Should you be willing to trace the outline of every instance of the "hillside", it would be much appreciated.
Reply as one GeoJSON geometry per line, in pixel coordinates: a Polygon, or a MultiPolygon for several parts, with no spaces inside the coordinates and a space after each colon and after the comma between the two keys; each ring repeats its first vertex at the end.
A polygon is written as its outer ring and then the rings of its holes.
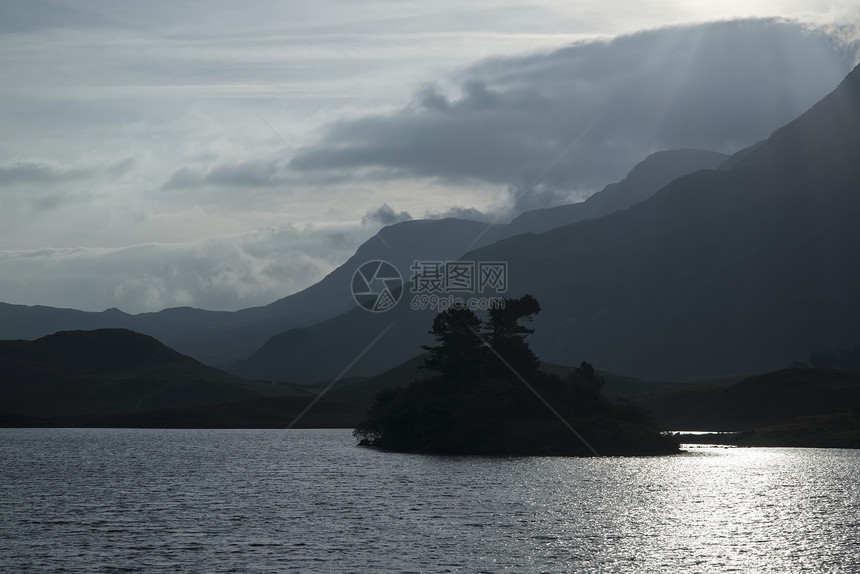
{"type": "MultiPolygon", "coordinates": [[[[308,395],[298,387],[248,381],[204,365],[165,346],[152,337],[120,329],[61,332],[32,341],[0,341],[0,399],[7,421],[14,421],[10,414],[44,418],[145,411],[162,408],[206,405],[278,395],[308,395]]],[[[20,419],[17,424],[24,424],[27,419],[20,419]]]]}
{"type": "Polygon", "coordinates": [[[860,69],[855,69],[831,95],[748,154],[733,169],[699,172],[677,179],[646,201],[620,213],[536,235],[514,238],[472,253],[477,260],[507,257],[514,292],[527,291],[540,298],[546,310],[532,344],[545,360],[558,361],[575,349],[612,370],[647,378],[672,378],[695,375],[772,370],[788,364],[811,348],[829,348],[854,344],[860,337],[860,270],[855,261],[860,248],[860,193],[860,169],[855,159],[860,156],[860,69]]]}

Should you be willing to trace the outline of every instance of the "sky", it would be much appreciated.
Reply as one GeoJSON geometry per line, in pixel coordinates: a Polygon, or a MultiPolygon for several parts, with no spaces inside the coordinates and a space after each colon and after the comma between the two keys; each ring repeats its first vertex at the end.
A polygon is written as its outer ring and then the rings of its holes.
{"type": "Polygon", "coordinates": [[[0,302],[100,311],[114,306],[132,314],[185,305],[227,311],[265,304],[307,287],[342,263],[382,226],[412,218],[459,216],[505,222],[525,210],[579,201],[624,175],[651,152],[691,146],[730,153],[761,140],[832,90],[857,61],[860,8],[854,1],[621,1],[399,2],[327,0],[238,2],[232,1],[0,1],[0,302]]]}

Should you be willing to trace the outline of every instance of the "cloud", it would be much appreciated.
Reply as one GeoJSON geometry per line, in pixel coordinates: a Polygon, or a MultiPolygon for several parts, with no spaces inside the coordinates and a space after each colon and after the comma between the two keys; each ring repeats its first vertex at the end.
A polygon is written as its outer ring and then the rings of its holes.
{"type": "Polygon", "coordinates": [[[584,200],[589,194],[585,191],[581,195],[552,185],[531,185],[524,183],[509,186],[507,190],[508,200],[504,213],[498,214],[501,218],[506,220],[526,211],[573,203],[584,200]]]}
{"type": "Polygon", "coordinates": [[[77,204],[84,204],[89,203],[93,197],[86,193],[61,192],[51,193],[35,195],[29,200],[29,206],[31,210],[38,213],[52,211],[68,205],[77,204]]]}
{"type": "Polygon", "coordinates": [[[0,239],[4,239],[13,220],[20,224],[23,217],[48,213],[65,207],[77,205],[85,206],[93,202],[94,196],[88,189],[87,183],[110,170],[102,170],[96,167],[73,167],[36,160],[20,160],[0,165],[0,187],[4,208],[0,214],[0,224],[7,228],[0,231],[0,239]]]}
{"type": "Polygon", "coordinates": [[[10,2],[4,2],[3,9],[3,17],[0,21],[0,32],[19,32],[49,28],[86,28],[107,24],[111,21],[97,12],[80,10],[59,4],[55,2],[48,2],[41,0],[30,0],[26,3],[10,2]]]}
{"type": "Polygon", "coordinates": [[[33,185],[50,184],[84,178],[92,173],[91,169],[73,168],[65,168],[55,164],[31,160],[25,160],[8,163],[0,165],[0,185],[27,184],[33,185]]]}
{"type": "MultiPolygon", "coordinates": [[[[377,226],[409,216],[458,217],[496,221],[513,211],[573,200],[624,176],[629,168],[658,148],[686,145],[733,148],[766,133],[834,87],[846,70],[842,52],[852,49],[803,26],[769,21],[671,28],[604,41],[570,42],[676,22],[700,21],[734,14],[740,3],[688,6],[675,0],[632,11],[628,1],[480,3],[464,9],[461,2],[382,2],[238,3],[228,0],[128,4],[121,10],[105,10],[102,0],[5,2],[0,27],[0,65],[5,73],[0,105],[0,223],[0,301],[101,309],[113,305],[133,312],[180,304],[229,309],[269,302],[305,286],[344,260],[377,226]],[[307,161],[291,161],[297,148],[307,161]]],[[[841,4],[857,12],[856,2],[815,0],[800,7],[829,14],[841,4]]],[[[832,38],[856,39],[846,28],[830,27],[832,38]]],[[[765,14],[767,9],[743,5],[743,14],[765,14]]],[[[851,20],[833,12],[828,23],[851,20]]]]}
{"type": "Polygon", "coordinates": [[[232,310],[265,304],[300,290],[321,279],[355,251],[374,231],[358,227],[329,230],[306,229],[301,231],[289,226],[281,226],[232,237],[217,237],[194,242],[171,244],[148,243],[113,249],[91,248],[44,249],[0,252],[0,297],[4,302],[64,306],[97,311],[113,306],[132,313],[160,310],[167,307],[188,305],[208,309],[232,310]]]}
{"type": "MultiPolygon", "coordinates": [[[[621,179],[634,164],[658,149],[692,147],[731,152],[768,136],[772,131],[798,115],[835,87],[852,66],[855,48],[801,24],[774,20],[743,20],[663,28],[600,41],[581,42],[559,50],[525,56],[486,59],[462,71],[447,88],[442,81],[426,83],[416,91],[410,103],[398,111],[334,122],[319,142],[301,152],[317,171],[342,172],[373,168],[393,178],[422,178],[462,185],[481,181],[508,189],[509,203],[520,209],[546,206],[621,179]]],[[[301,162],[291,162],[293,170],[305,169],[301,162]]]]}
{"type": "Polygon", "coordinates": [[[429,111],[438,111],[445,112],[451,110],[451,105],[447,97],[438,83],[424,83],[415,93],[413,99],[413,107],[429,111]]]}
{"type": "Polygon", "coordinates": [[[383,205],[375,209],[368,211],[361,219],[362,225],[372,225],[378,227],[391,225],[399,222],[411,220],[412,216],[407,212],[404,211],[397,213],[385,202],[383,205]]]}
{"type": "Polygon", "coordinates": [[[184,167],[174,172],[168,181],[163,185],[163,189],[172,189],[189,188],[205,186],[230,187],[270,187],[284,183],[284,167],[283,162],[276,160],[262,161],[258,159],[235,163],[224,163],[205,168],[196,168],[184,167]]]}

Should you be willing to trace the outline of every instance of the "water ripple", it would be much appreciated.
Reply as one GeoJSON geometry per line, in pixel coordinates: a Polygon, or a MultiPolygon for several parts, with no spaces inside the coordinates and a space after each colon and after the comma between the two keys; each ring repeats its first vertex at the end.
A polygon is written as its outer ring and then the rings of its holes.
{"type": "Polygon", "coordinates": [[[781,449],[696,449],[682,456],[608,459],[431,457],[383,453],[356,447],[347,430],[240,431],[48,429],[0,430],[0,572],[417,572],[584,572],[588,573],[743,572],[859,572],[860,452],[843,450],[781,449]]]}

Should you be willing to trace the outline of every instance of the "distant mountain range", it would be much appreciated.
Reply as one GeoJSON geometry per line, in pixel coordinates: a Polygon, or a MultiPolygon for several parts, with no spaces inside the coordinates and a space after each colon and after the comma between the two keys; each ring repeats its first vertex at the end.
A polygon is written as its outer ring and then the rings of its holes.
{"type": "MultiPolygon", "coordinates": [[[[359,248],[354,256],[315,285],[263,307],[250,308],[234,312],[219,312],[190,308],[171,308],[159,312],[130,315],[113,308],[100,313],[40,306],[25,306],[0,303],[0,339],[33,339],[62,330],[112,328],[124,328],[151,335],[178,350],[210,365],[223,365],[246,358],[273,336],[290,329],[308,327],[354,309],[355,305],[349,290],[351,279],[356,269],[365,262],[379,259],[395,264],[403,277],[409,277],[412,261],[441,261],[458,259],[467,249],[487,245],[500,239],[524,232],[541,232],[556,226],[606,214],[628,207],[646,198],[660,187],[686,173],[717,166],[727,158],[724,154],[699,150],[670,150],[652,154],[633,169],[623,181],[608,186],[584,202],[525,213],[507,225],[495,225],[453,218],[438,220],[420,220],[403,222],[384,228],[359,248]]],[[[298,380],[309,380],[301,375],[298,380]]]]}
{"type": "Polygon", "coordinates": [[[461,254],[463,247],[488,230],[487,224],[459,219],[409,221],[387,227],[362,245],[352,257],[318,283],[300,292],[267,305],[233,312],[218,312],[185,307],[168,309],[155,313],[132,315],[113,309],[98,313],[38,306],[25,306],[0,303],[0,339],[33,339],[63,330],[122,328],[153,336],[181,352],[210,365],[219,365],[245,357],[260,347],[272,336],[291,328],[314,324],[356,307],[350,292],[351,278],[356,269],[366,261],[380,259],[393,262],[405,277],[414,259],[441,260],[455,259],[461,254]]]}
{"type": "MultiPolygon", "coordinates": [[[[344,379],[323,396],[316,396],[324,386],[299,386],[244,380],[205,366],[162,345],[153,338],[126,330],[64,331],[35,341],[0,341],[0,427],[49,427],[218,428],[353,427],[363,419],[379,391],[409,384],[413,380],[434,374],[418,368],[424,358],[419,356],[369,379],[344,379]]],[[[726,382],[675,383],[649,382],[602,373],[605,379],[604,394],[621,396],[649,410],[660,428],[676,430],[748,431],[776,425],[789,425],[731,437],[700,437],[707,441],[743,441],[753,444],[857,447],[860,406],[860,373],[830,369],[793,368],[726,382]],[[811,422],[796,417],[811,417],[811,422]]],[[[541,371],[565,376],[572,368],[543,362],[541,371]]]]}
{"type": "MultiPolygon", "coordinates": [[[[700,170],[677,178],[645,201],[601,217],[580,221],[541,233],[512,236],[464,255],[468,261],[507,261],[511,295],[531,293],[544,308],[535,322],[531,345],[544,361],[574,365],[584,358],[605,369],[644,378],[663,379],[708,374],[760,372],[782,367],[816,349],[855,345],[860,339],[860,225],[860,69],[855,69],[834,91],[806,113],[759,144],[736,154],[717,169],[700,170]]],[[[316,325],[279,334],[231,370],[249,376],[298,381],[333,379],[348,364],[355,375],[380,372],[410,358],[427,339],[433,314],[416,312],[403,305],[375,317],[359,308],[316,325]]]]}
{"type": "Polygon", "coordinates": [[[369,313],[353,305],[348,289],[353,272],[366,260],[391,260],[407,277],[412,260],[507,261],[510,296],[532,293],[544,308],[533,325],[532,347],[544,361],[571,365],[585,359],[606,370],[648,379],[671,379],[695,375],[759,372],[782,367],[814,350],[857,345],[860,340],[860,225],[860,71],[855,68],[837,89],[796,120],[773,133],[769,139],[730,157],[694,150],[667,151],[650,156],[623,180],[582,203],[523,214],[507,225],[494,226],[456,219],[407,222],[388,227],[362,246],[353,257],[318,284],[267,306],[230,313],[183,308],[133,316],[114,310],[98,313],[0,304],[0,338],[31,339],[59,330],[119,326],[155,336],[181,352],[249,378],[310,383],[351,375],[370,376],[387,370],[416,355],[428,340],[433,311],[417,312],[402,303],[387,313],[369,313]]]}
{"type": "MultiPolygon", "coordinates": [[[[386,370],[415,355],[420,345],[433,342],[426,334],[435,312],[431,310],[417,311],[403,304],[389,312],[381,314],[370,314],[353,306],[352,310],[315,325],[288,330],[273,337],[246,359],[225,365],[226,370],[248,377],[307,383],[336,378],[356,356],[362,356],[349,373],[367,376],[386,370]],[[386,330],[380,344],[370,345],[371,341],[386,330]]],[[[671,150],[652,154],[636,166],[623,181],[610,185],[581,203],[528,212],[515,219],[508,225],[482,229],[481,243],[489,244],[525,232],[539,232],[557,225],[570,224],[616,212],[635,205],[666,184],[685,174],[718,166],[729,158],[723,154],[699,150],[671,150]]],[[[559,362],[572,365],[582,358],[566,357],[559,362]]],[[[507,254],[493,260],[508,260],[507,254]]],[[[470,254],[463,259],[477,260],[470,254]]],[[[404,277],[409,276],[407,267],[404,277]]]]}

